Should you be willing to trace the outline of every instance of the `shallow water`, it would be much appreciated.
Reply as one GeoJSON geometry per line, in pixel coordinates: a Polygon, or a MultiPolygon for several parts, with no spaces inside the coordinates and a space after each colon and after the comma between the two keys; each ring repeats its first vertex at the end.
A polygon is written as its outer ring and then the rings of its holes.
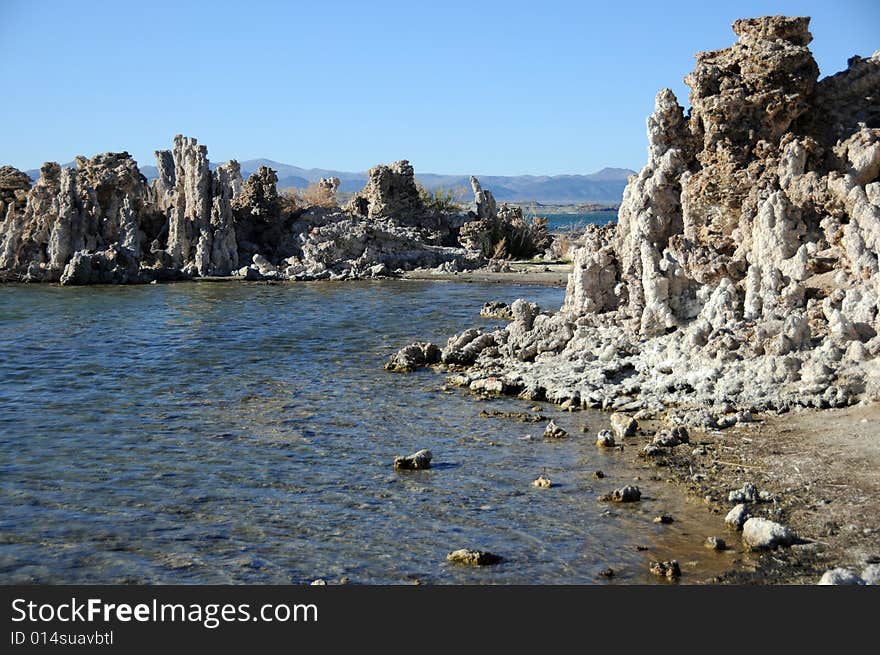
{"type": "Polygon", "coordinates": [[[599,452],[591,435],[608,419],[597,413],[562,414],[545,405],[573,437],[550,443],[539,438],[544,425],[478,417],[482,409],[524,411],[534,404],[514,399],[480,400],[463,391],[443,391],[444,376],[429,370],[407,375],[382,371],[387,355],[414,339],[440,340],[471,325],[494,323],[477,316],[483,301],[527,297],[551,308],[561,305],[563,289],[479,284],[383,281],[273,285],[241,283],[191,283],[129,287],[0,286],[0,583],[291,583],[348,578],[354,583],[609,583],[597,575],[608,566],[617,572],[610,582],[655,582],[647,570],[648,559],[679,557],[688,581],[724,569],[732,555],[703,550],[703,539],[720,528],[720,521],[629,463],[630,453],[599,452]],[[445,554],[459,547],[488,549],[507,558],[500,566],[471,569],[446,564],[445,554]],[[435,468],[424,472],[395,472],[390,465],[393,456],[425,447],[434,450],[435,468]],[[641,503],[609,507],[596,497],[641,475],[641,503]],[[559,485],[547,491],[528,484],[542,472],[559,485]],[[664,510],[678,519],[670,526],[655,526],[650,520],[664,510]],[[609,475],[603,481],[592,478],[596,468],[609,475]]]}
{"type": "Polygon", "coordinates": [[[539,216],[547,217],[548,223],[548,227],[550,231],[557,232],[577,231],[583,229],[587,224],[592,223],[599,225],[604,225],[618,220],[618,214],[614,211],[606,211],[602,212],[574,213],[550,214],[546,214],[538,212],[539,216]]]}

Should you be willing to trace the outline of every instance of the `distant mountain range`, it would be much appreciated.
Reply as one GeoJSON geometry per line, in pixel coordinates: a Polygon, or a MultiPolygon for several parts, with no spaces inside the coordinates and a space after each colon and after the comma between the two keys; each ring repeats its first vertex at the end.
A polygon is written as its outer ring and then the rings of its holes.
{"type": "MultiPolygon", "coordinates": [[[[595,173],[582,175],[535,176],[531,175],[507,176],[477,175],[482,186],[491,191],[498,201],[509,202],[535,202],[545,204],[561,204],[594,203],[620,204],[627,179],[635,171],[619,168],[605,168],[595,173]]],[[[262,166],[268,166],[277,171],[279,188],[297,187],[302,188],[324,177],[338,177],[340,181],[340,192],[351,193],[361,190],[367,181],[367,172],[348,172],[324,169],[307,169],[266,159],[253,159],[240,162],[242,175],[246,177],[262,166]]],[[[461,194],[463,199],[472,197],[468,175],[445,175],[429,173],[421,173],[416,175],[419,182],[432,190],[442,187],[461,194]]],[[[157,178],[156,166],[140,166],[141,173],[149,180],[157,178]]],[[[39,175],[39,170],[25,171],[34,181],[39,175]]]]}

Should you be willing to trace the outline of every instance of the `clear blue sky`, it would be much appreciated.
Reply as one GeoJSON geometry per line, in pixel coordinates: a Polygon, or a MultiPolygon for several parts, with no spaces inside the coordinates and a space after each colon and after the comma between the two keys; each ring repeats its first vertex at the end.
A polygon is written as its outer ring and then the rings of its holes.
{"type": "Polygon", "coordinates": [[[517,174],[588,173],[605,166],[638,168],[645,162],[645,121],[657,90],[669,85],[685,106],[687,90],[681,80],[693,67],[694,52],[725,47],[736,39],[729,26],[735,18],[779,13],[812,16],[813,50],[823,76],[844,69],[850,55],[869,56],[880,47],[880,3],[876,0],[619,2],[553,1],[350,1],[278,2],[260,1],[166,2],[0,0],[0,162],[33,169],[46,160],[70,161],[74,155],[127,149],[143,164],[153,164],[153,150],[168,147],[174,134],[185,133],[208,145],[212,161],[264,157],[302,166],[362,170],[376,163],[409,158],[419,172],[517,174]]]}

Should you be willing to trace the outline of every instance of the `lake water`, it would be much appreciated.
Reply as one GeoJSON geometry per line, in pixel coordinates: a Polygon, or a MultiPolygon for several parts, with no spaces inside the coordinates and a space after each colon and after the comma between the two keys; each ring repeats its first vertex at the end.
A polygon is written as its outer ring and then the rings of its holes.
{"type": "Polygon", "coordinates": [[[317,578],[358,583],[537,583],[656,582],[647,571],[648,559],[678,557],[689,580],[726,568],[733,554],[707,552],[702,541],[721,528],[721,520],[653,476],[654,469],[633,469],[633,452],[602,452],[593,445],[595,431],[608,422],[600,413],[561,414],[551,405],[544,406],[573,436],[552,443],[540,439],[543,425],[480,416],[481,410],[525,411],[535,404],[515,399],[480,400],[462,390],[444,390],[444,375],[431,370],[405,375],[382,371],[387,355],[414,339],[440,340],[471,325],[493,323],[477,316],[483,301],[527,297],[551,308],[561,305],[563,289],[438,282],[378,281],[358,283],[189,283],[127,287],[0,286],[0,583],[305,583],[317,578]],[[445,554],[461,547],[487,549],[506,557],[502,565],[473,569],[446,564],[445,554]],[[596,497],[638,476],[644,494],[641,503],[609,507],[596,497]],[[435,468],[422,472],[394,472],[392,458],[423,447],[433,449],[435,468]],[[559,485],[546,491],[529,486],[542,472],[559,485]],[[666,527],[651,522],[663,510],[678,519],[666,527]],[[610,581],[597,576],[607,566],[618,573],[610,581]],[[592,477],[597,468],[607,473],[602,481],[592,477]]]}
{"type": "Polygon", "coordinates": [[[618,217],[617,211],[605,211],[603,212],[577,213],[547,214],[543,214],[539,212],[536,214],[548,218],[548,228],[550,231],[557,232],[581,228],[589,223],[594,223],[600,225],[605,225],[611,222],[616,222],[618,217]]]}

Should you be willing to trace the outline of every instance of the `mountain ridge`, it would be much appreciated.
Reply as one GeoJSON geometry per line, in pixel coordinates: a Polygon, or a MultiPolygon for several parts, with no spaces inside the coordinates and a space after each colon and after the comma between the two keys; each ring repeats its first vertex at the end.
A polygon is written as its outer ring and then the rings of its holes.
{"type": "MultiPolygon", "coordinates": [[[[619,204],[629,176],[636,172],[629,169],[606,167],[589,174],[529,175],[501,176],[495,175],[477,175],[483,187],[491,190],[496,199],[503,202],[534,202],[550,204],[607,203],[619,204]]],[[[242,176],[246,178],[261,166],[269,166],[277,172],[279,188],[303,187],[324,177],[338,177],[340,181],[340,192],[351,193],[361,190],[367,181],[367,173],[318,168],[305,168],[264,158],[255,158],[240,162],[242,176]]],[[[448,189],[465,199],[470,197],[469,175],[451,174],[422,173],[416,175],[417,180],[430,190],[448,189]]],[[[149,180],[157,178],[156,166],[140,166],[141,173],[149,180]]],[[[25,171],[34,181],[39,175],[39,169],[25,171]]],[[[73,166],[72,162],[64,166],[73,166]]]]}

